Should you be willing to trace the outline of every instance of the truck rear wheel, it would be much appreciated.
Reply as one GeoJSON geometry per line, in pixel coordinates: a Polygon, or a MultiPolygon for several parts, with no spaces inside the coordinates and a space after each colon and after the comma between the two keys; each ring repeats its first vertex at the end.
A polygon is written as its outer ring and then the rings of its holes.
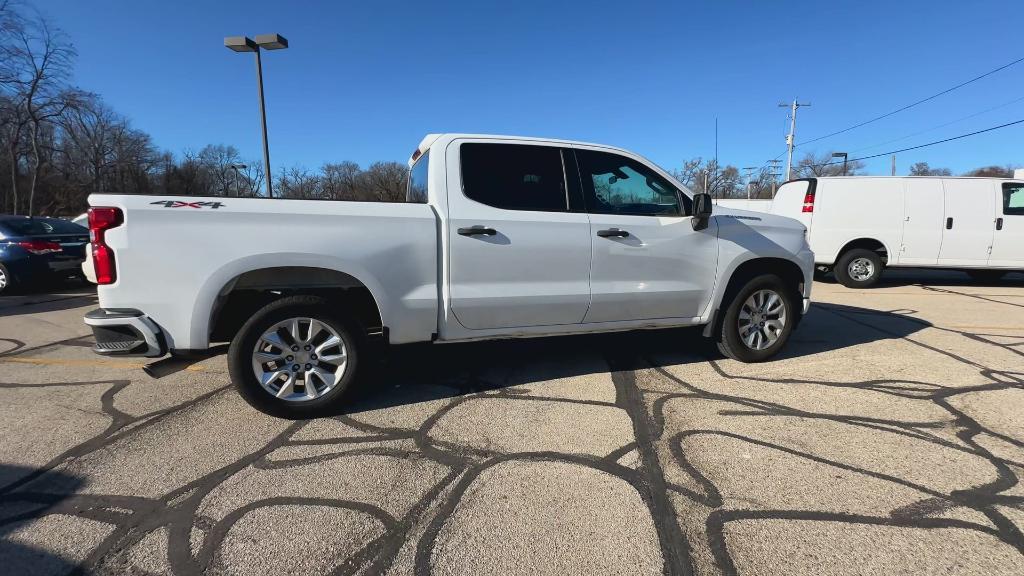
{"type": "Polygon", "coordinates": [[[867,288],[877,283],[881,276],[884,266],[878,253],[868,249],[856,248],[843,253],[836,262],[834,272],[838,281],[845,286],[851,288],[867,288]]]}
{"type": "Polygon", "coordinates": [[[280,299],[263,307],[240,329],[229,347],[228,360],[231,379],[239,393],[251,405],[264,413],[287,418],[307,418],[337,412],[355,379],[365,339],[358,323],[331,310],[322,298],[307,296],[295,296],[280,299]]]}
{"type": "Polygon", "coordinates": [[[791,333],[798,313],[791,295],[792,290],[777,276],[769,273],[749,280],[732,299],[722,319],[717,344],[721,353],[730,358],[747,363],[764,361],[775,355],[785,344],[791,333]]]}

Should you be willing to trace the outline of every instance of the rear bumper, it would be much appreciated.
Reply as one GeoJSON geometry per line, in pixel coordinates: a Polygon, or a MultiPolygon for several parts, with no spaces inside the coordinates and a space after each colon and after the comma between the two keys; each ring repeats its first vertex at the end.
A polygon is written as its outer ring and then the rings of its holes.
{"type": "Polygon", "coordinates": [[[106,309],[101,308],[90,311],[84,318],[84,322],[92,328],[96,343],[93,349],[97,354],[113,356],[129,356],[160,357],[167,353],[167,348],[159,327],[140,311],[132,309],[106,309]]]}

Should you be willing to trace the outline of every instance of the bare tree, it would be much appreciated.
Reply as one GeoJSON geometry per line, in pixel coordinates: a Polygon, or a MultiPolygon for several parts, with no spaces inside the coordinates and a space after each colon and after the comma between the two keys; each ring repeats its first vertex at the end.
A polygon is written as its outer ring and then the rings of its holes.
{"type": "Polygon", "coordinates": [[[237,149],[234,146],[219,144],[217,145],[207,145],[199,152],[198,159],[209,178],[212,188],[211,193],[228,196],[237,177],[232,166],[242,163],[237,149]]]}
{"type": "Polygon", "coordinates": [[[699,157],[684,162],[681,170],[674,171],[673,176],[691,190],[698,193],[707,193],[717,198],[735,197],[745,195],[745,191],[742,178],[738,169],[730,164],[724,167],[720,166],[717,160],[713,159],[706,161],[699,157]]]}
{"type": "Polygon", "coordinates": [[[396,162],[374,162],[362,174],[362,179],[365,187],[364,191],[370,195],[369,200],[383,202],[398,202],[404,200],[408,170],[406,165],[396,162]]]}
{"type": "Polygon", "coordinates": [[[1014,167],[1010,165],[1004,166],[997,166],[993,165],[979,168],[970,171],[964,174],[964,176],[986,177],[1001,178],[1013,178],[1014,167]]]}
{"type": "MultiPolygon", "coordinates": [[[[833,151],[827,151],[820,155],[810,152],[806,153],[798,162],[793,165],[793,178],[823,177],[844,175],[844,162],[832,157],[833,151]]],[[[866,166],[859,160],[846,161],[846,175],[855,175],[866,166]]]]}
{"type": "Polygon", "coordinates": [[[917,162],[910,167],[910,176],[949,176],[953,173],[947,168],[931,168],[927,162],[917,162]]]}
{"type": "Polygon", "coordinates": [[[52,122],[80,100],[80,95],[67,87],[66,81],[70,74],[75,51],[65,35],[58,29],[53,28],[40,14],[29,18],[12,27],[9,33],[11,42],[4,55],[11,58],[8,85],[13,86],[15,107],[23,109],[30,135],[31,153],[28,214],[32,215],[36,191],[45,158],[42,138],[45,124],[52,122]]]}

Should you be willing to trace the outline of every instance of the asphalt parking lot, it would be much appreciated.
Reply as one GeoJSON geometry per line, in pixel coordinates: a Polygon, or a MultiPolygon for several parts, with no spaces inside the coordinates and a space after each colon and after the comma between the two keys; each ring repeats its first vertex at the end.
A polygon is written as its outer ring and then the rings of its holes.
{"type": "Polygon", "coordinates": [[[756,366],[722,360],[692,330],[680,330],[397,350],[389,368],[343,417],[297,422],[274,419],[251,410],[230,388],[223,355],[192,363],[159,362],[146,375],[143,360],[97,358],[80,316],[97,304],[85,290],[0,298],[0,557],[8,574],[110,573],[351,574],[1020,574],[1024,563],[1024,295],[1024,275],[980,286],[959,273],[890,273],[879,288],[855,292],[833,283],[815,283],[813,308],[781,359],[756,366]]]}

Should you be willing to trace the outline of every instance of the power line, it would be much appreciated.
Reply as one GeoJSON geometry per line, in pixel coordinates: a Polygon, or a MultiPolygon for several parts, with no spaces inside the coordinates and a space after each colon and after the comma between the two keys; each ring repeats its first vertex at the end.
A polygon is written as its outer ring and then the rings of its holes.
{"type": "Polygon", "coordinates": [[[1024,101],[1024,95],[1011,101],[985,109],[933,127],[879,143],[874,145],[858,148],[850,151],[853,152],[858,152],[881,146],[930,132],[945,127],[1006,107],[1019,102],[1024,101]]]}
{"type": "Polygon", "coordinates": [[[1024,61],[1024,57],[1016,60],[961,83],[935,94],[897,109],[841,130],[836,131],[829,134],[802,142],[797,145],[804,145],[809,143],[816,142],[864,126],[906,110],[929,101],[970,84],[1024,61]]]}
{"type": "MultiPolygon", "coordinates": [[[[968,137],[988,132],[1015,125],[1024,123],[1024,119],[1015,121],[972,132],[919,145],[867,156],[849,159],[848,162],[871,159],[923,148],[968,137]]],[[[817,167],[839,164],[841,162],[825,162],[827,163],[813,165],[817,167]]]]}

